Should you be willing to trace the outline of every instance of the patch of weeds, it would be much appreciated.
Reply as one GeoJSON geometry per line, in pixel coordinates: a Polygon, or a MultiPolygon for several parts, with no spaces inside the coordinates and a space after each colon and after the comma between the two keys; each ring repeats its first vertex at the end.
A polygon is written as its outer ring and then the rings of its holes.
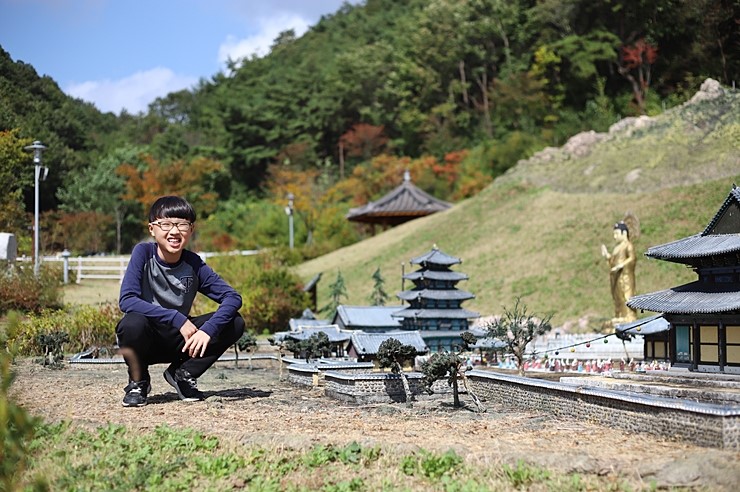
{"type": "Polygon", "coordinates": [[[335,484],[329,484],[321,488],[322,492],[354,492],[361,491],[366,489],[364,482],[361,478],[353,478],[352,480],[339,482],[335,484]]]}
{"type": "Polygon", "coordinates": [[[408,455],[403,457],[401,461],[401,469],[404,474],[411,476],[420,475],[435,480],[442,478],[440,477],[451,475],[462,465],[463,461],[461,457],[451,450],[440,455],[421,450],[420,455],[408,455]]]}
{"type": "Polygon", "coordinates": [[[380,455],[380,449],[376,447],[374,448],[363,449],[357,442],[353,442],[342,448],[338,448],[330,444],[316,446],[309,451],[303,458],[303,463],[310,468],[316,468],[324,465],[328,463],[340,462],[346,465],[355,464],[359,464],[363,462],[374,461],[378,459],[380,455]]]}
{"type": "Polygon", "coordinates": [[[544,482],[550,478],[549,472],[528,465],[521,460],[518,460],[515,466],[504,465],[502,468],[504,475],[511,485],[517,488],[524,487],[528,487],[535,483],[544,482]]]}

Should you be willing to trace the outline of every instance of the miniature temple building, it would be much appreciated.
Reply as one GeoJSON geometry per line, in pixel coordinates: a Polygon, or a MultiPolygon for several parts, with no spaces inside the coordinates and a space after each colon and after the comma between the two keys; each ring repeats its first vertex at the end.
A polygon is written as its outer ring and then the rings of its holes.
{"type": "Polygon", "coordinates": [[[379,333],[397,330],[401,329],[401,324],[398,319],[393,317],[393,314],[404,307],[400,305],[392,306],[361,306],[339,305],[335,313],[332,323],[346,330],[358,330],[370,333],[379,333]]]}
{"type": "MultiPolygon", "coordinates": [[[[347,347],[347,355],[352,358],[356,358],[357,362],[377,362],[377,354],[381,344],[388,339],[394,338],[404,345],[409,345],[414,347],[417,355],[426,355],[428,352],[428,348],[418,331],[396,331],[384,333],[365,333],[359,331],[352,333],[350,341],[347,347]]],[[[409,363],[413,368],[413,359],[409,363]]]]}
{"type": "Polygon", "coordinates": [[[639,335],[643,337],[643,360],[648,361],[666,361],[670,362],[669,355],[669,346],[670,324],[662,315],[654,315],[631,322],[619,325],[615,327],[615,333],[617,337],[623,340],[628,340],[635,336],[639,335]]]}
{"type": "Polygon", "coordinates": [[[402,330],[419,330],[430,351],[435,352],[446,350],[452,351],[461,344],[460,335],[469,328],[469,320],[480,317],[478,313],[461,308],[462,302],[474,298],[473,294],[456,288],[457,283],[463,280],[467,280],[469,276],[449,269],[454,265],[461,263],[461,259],[450,256],[435,247],[429,252],[411,260],[411,264],[420,265],[419,269],[402,277],[413,282],[415,288],[398,293],[398,298],[409,303],[405,309],[395,312],[393,316],[401,319],[402,330]]]}
{"type": "Polygon", "coordinates": [[[662,291],[634,296],[627,302],[631,308],[661,313],[670,324],[668,339],[668,357],[672,366],[702,372],[740,373],[740,189],[734,186],[727,198],[703,232],[669,243],[649,248],[646,253],[648,257],[688,265],[698,274],[697,281],[662,291]]]}
{"type": "Polygon", "coordinates": [[[435,198],[414,185],[411,181],[409,172],[405,171],[403,183],[384,196],[361,207],[351,209],[345,217],[350,221],[386,227],[392,227],[411,220],[446,210],[453,206],[449,203],[435,198]]]}

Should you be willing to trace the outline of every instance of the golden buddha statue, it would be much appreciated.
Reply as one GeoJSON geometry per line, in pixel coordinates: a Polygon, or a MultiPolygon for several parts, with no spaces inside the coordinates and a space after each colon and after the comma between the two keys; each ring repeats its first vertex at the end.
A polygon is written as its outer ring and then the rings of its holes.
{"type": "Polygon", "coordinates": [[[635,310],[627,306],[626,302],[635,294],[635,270],[636,258],[635,249],[631,241],[629,228],[625,222],[621,221],[614,225],[613,234],[616,244],[610,254],[605,245],[601,244],[601,252],[610,267],[610,285],[614,306],[614,317],[612,321],[612,326],[636,320],[637,314],[635,310]]]}

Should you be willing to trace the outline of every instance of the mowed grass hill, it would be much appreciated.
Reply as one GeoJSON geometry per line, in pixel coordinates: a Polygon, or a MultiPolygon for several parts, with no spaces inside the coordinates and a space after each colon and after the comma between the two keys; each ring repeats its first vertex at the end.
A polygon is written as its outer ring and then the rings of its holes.
{"type": "Polygon", "coordinates": [[[395,227],[366,240],[299,265],[296,272],[306,281],[322,272],[318,288],[319,308],[329,302],[330,288],[340,270],[349,296],[343,304],[366,305],[373,288],[372,274],[379,266],[392,304],[402,304],[394,295],[402,289],[401,273],[416,270],[408,261],[429,251],[434,246],[464,261],[453,269],[467,274],[470,278],[457,286],[477,296],[463,305],[485,316],[499,314],[519,298],[536,314],[552,313],[554,326],[572,327],[575,331],[600,330],[613,313],[606,263],[599,252],[601,244],[613,249],[612,227],[630,211],[640,220],[640,236],[634,241],[637,252],[636,293],[652,292],[695,280],[695,272],[681,265],[645,258],[646,248],[702,232],[736,183],[740,184],[740,94],[709,79],[691,100],[658,116],[625,119],[603,134],[589,132],[575,136],[560,149],[549,148],[518,164],[475,197],[459,203],[447,211],[395,227]]]}

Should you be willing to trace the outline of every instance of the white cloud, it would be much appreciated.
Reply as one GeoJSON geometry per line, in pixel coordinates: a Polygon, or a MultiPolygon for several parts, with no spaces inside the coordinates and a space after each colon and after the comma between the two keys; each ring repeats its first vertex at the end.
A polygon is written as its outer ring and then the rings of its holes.
{"type": "Polygon", "coordinates": [[[294,14],[285,14],[270,18],[262,18],[258,20],[258,32],[250,37],[239,39],[230,34],[218,49],[218,62],[224,66],[229,59],[235,61],[255,55],[261,57],[268,54],[270,47],[281,32],[293,29],[297,37],[301,36],[308,30],[309,22],[301,16],[294,14]]]}
{"type": "Polygon", "coordinates": [[[198,81],[197,77],[179,75],[167,68],[160,67],[138,72],[130,76],[117,80],[88,81],[80,83],[72,83],[64,91],[71,96],[91,102],[101,111],[119,113],[124,109],[133,114],[146,111],[149,104],[159,97],[194,86],[198,81]]]}

